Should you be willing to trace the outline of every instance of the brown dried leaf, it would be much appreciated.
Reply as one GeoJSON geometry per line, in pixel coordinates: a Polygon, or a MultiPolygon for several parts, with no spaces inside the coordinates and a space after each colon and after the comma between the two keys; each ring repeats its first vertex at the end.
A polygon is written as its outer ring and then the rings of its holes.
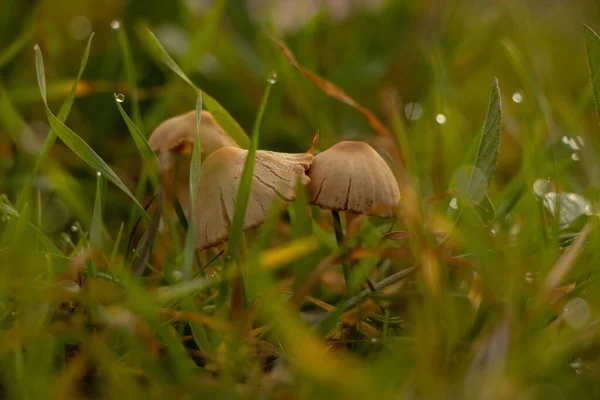
{"type": "Polygon", "coordinates": [[[373,113],[363,106],[359,104],[335,84],[317,75],[299,64],[291,50],[287,47],[285,43],[278,39],[272,38],[272,39],[280,48],[292,66],[293,66],[327,95],[340,101],[354,108],[364,116],[378,135],[392,137],[391,133],[387,128],[373,113]]]}

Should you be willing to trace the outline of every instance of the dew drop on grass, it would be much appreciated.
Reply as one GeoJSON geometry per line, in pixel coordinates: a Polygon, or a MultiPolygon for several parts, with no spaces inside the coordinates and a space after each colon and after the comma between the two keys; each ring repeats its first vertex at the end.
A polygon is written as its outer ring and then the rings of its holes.
{"type": "Polygon", "coordinates": [[[540,197],[542,197],[552,191],[552,183],[547,179],[539,179],[534,182],[533,186],[533,190],[536,195],[540,197]]]}
{"type": "Polygon", "coordinates": [[[275,71],[271,73],[271,74],[267,80],[267,82],[271,84],[275,84],[277,80],[277,73],[275,71]]]}
{"type": "Polygon", "coordinates": [[[70,227],[71,232],[77,232],[78,230],[78,226],[74,224],[70,227]]]}
{"type": "Polygon", "coordinates": [[[40,48],[39,44],[35,44],[34,46],[34,50],[39,51],[40,49],[40,48]]]}
{"type": "Polygon", "coordinates": [[[101,177],[102,175],[103,174],[99,171],[97,171],[96,174],[97,177],[101,177]]]}
{"type": "Polygon", "coordinates": [[[120,94],[115,93],[114,95],[115,99],[118,103],[123,103],[125,101],[125,97],[124,95],[119,93],[120,94]]]}
{"type": "Polygon", "coordinates": [[[576,374],[581,374],[582,372],[583,362],[581,358],[576,358],[568,364],[570,365],[570,366],[576,374]]]}
{"type": "Polygon", "coordinates": [[[458,202],[457,198],[453,198],[450,202],[449,205],[452,209],[457,210],[458,208],[458,202]]]}
{"type": "Polygon", "coordinates": [[[121,24],[120,21],[116,20],[113,20],[110,24],[110,25],[113,30],[117,30],[120,29],[121,24]]]}
{"type": "Polygon", "coordinates": [[[445,115],[440,113],[436,115],[436,122],[441,125],[442,125],[446,123],[447,119],[445,115]]]}
{"type": "Polygon", "coordinates": [[[177,280],[181,280],[181,279],[183,276],[182,272],[178,270],[174,270],[172,273],[174,279],[177,280]]]}
{"type": "Polygon", "coordinates": [[[512,96],[512,98],[513,102],[518,103],[522,103],[523,99],[523,95],[519,92],[515,92],[512,96]]]}
{"type": "Polygon", "coordinates": [[[412,103],[409,103],[404,107],[404,111],[407,118],[412,121],[418,120],[422,115],[423,113],[423,108],[420,103],[416,103],[410,102],[412,103]]]}
{"type": "Polygon", "coordinates": [[[579,329],[585,326],[589,320],[591,315],[590,306],[584,299],[578,297],[571,300],[564,306],[563,313],[563,317],[569,326],[574,329],[579,329]]]}

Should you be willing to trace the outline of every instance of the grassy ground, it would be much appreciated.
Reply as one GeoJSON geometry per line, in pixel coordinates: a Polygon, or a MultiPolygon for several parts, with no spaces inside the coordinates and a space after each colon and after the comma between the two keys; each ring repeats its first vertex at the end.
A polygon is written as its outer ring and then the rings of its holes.
{"type": "MultiPolygon", "coordinates": [[[[600,299],[597,206],[600,195],[600,140],[598,134],[600,43],[600,6],[593,0],[562,2],[538,1],[242,1],[4,0],[0,2],[0,391],[2,398],[326,398],[595,399],[600,393],[600,299]],[[346,237],[338,247],[331,214],[308,204],[302,189],[287,209],[275,204],[263,226],[242,234],[243,202],[239,204],[228,245],[195,252],[189,220],[165,200],[162,226],[155,225],[158,199],[146,209],[161,182],[145,139],[163,119],[198,107],[210,110],[243,147],[304,153],[319,130],[318,152],[346,139],[365,140],[381,153],[397,176],[402,192],[401,208],[395,220],[341,215],[346,237]],[[283,40],[299,64],[295,66],[272,38],[283,40]],[[237,299],[239,270],[243,273],[243,302],[237,299]],[[340,265],[350,263],[349,291],[340,265]],[[322,91],[328,80],[339,88],[322,91]]],[[[250,188],[248,168],[239,194],[250,188]]]]}

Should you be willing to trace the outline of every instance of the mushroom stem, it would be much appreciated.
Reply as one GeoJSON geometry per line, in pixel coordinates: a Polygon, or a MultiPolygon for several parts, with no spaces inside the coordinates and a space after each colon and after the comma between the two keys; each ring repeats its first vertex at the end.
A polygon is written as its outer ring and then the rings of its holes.
{"type": "MultiPolygon", "coordinates": [[[[335,234],[338,247],[341,247],[343,243],[344,235],[339,214],[337,211],[332,210],[331,212],[333,217],[334,227],[335,234]]],[[[347,261],[342,261],[342,269],[346,286],[347,293],[350,298],[353,294],[352,290],[350,286],[351,270],[350,263],[347,261]]]]}

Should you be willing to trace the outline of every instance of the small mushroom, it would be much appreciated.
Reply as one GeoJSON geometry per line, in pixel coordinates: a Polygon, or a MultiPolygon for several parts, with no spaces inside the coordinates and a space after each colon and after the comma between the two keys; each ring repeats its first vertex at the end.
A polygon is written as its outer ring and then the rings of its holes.
{"type": "MultiPolygon", "coordinates": [[[[200,173],[196,211],[196,247],[201,250],[218,244],[228,239],[230,227],[233,217],[238,188],[248,151],[235,147],[226,147],[216,151],[206,158],[200,173]]],[[[255,156],[255,164],[250,196],[246,211],[243,229],[250,229],[262,224],[274,200],[278,196],[285,202],[294,200],[296,183],[300,180],[305,186],[311,181],[305,173],[313,161],[313,156],[307,153],[297,154],[280,153],[258,150],[255,156]]]]}
{"type": "MultiPolygon", "coordinates": [[[[159,125],[153,132],[149,139],[149,144],[153,151],[157,153],[165,151],[172,151],[184,154],[191,154],[192,146],[196,137],[196,113],[194,110],[168,119],[159,125]]],[[[206,111],[201,111],[201,123],[199,132],[201,151],[203,158],[207,156],[222,147],[238,147],[237,143],[227,134],[214,118],[210,112],[206,111]]]]}
{"type": "MultiPolygon", "coordinates": [[[[170,199],[172,191],[176,195],[184,210],[188,210],[189,202],[189,176],[193,144],[196,138],[196,110],[192,111],[167,119],[154,130],[148,141],[151,148],[158,155],[165,185],[165,191],[170,199]],[[179,153],[185,157],[173,157],[174,153],[179,153]]],[[[227,134],[208,111],[201,111],[200,130],[199,130],[201,154],[201,161],[217,150],[224,147],[238,147],[237,143],[227,134]]]]}
{"type": "Polygon", "coordinates": [[[342,141],[316,156],[308,174],[311,180],[308,187],[311,203],[332,211],[351,211],[355,213],[386,218],[392,218],[396,213],[400,199],[400,192],[398,184],[394,175],[384,159],[368,144],[358,141],[342,141]]]}
{"type": "MultiPolygon", "coordinates": [[[[368,144],[360,141],[342,141],[316,156],[308,174],[311,180],[308,189],[311,203],[332,212],[335,233],[338,246],[342,243],[344,236],[338,211],[349,211],[360,214],[390,218],[396,214],[400,199],[400,190],[395,177],[388,165],[378,153],[368,144]]],[[[352,290],[349,285],[351,272],[350,265],[347,261],[343,261],[342,265],[348,296],[353,296],[352,290]]],[[[367,281],[372,288],[371,283],[367,281]]]]}

